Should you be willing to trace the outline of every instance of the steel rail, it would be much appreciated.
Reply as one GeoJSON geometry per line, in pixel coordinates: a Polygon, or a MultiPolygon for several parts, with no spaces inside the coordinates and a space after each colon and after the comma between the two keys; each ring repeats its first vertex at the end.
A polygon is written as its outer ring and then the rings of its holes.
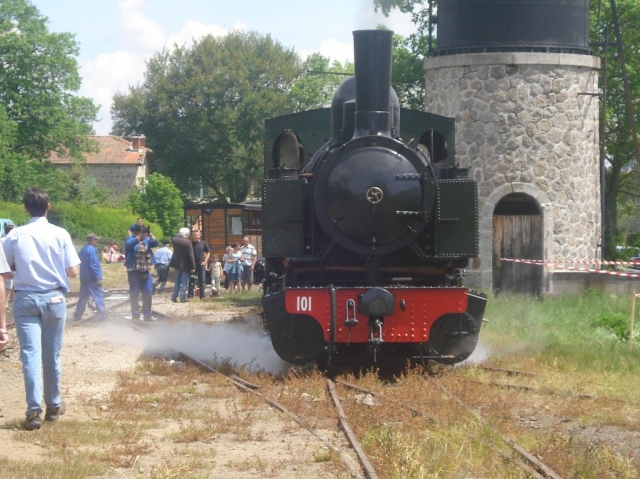
{"type": "Polygon", "coordinates": [[[382,393],[378,393],[344,381],[340,380],[336,380],[335,382],[344,386],[351,389],[355,390],[381,398],[384,400],[394,402],[411,411],[416,415],[422,416],[433,422],[439,422],[437,419],[423,411],[413,406],[396,399],[389,398],[382,393]]]}
{"type": "Polygon", "coordinates": [[[503,434],[492,426],[480,413],[464,403],[464,402],[451,392],[444,386],[436,382],[436,386],[446,395],[455,401],[474,416],[479,423],[488,428],[491,432],[497,436],[523,458],[535,467],[536,472],[547,479],[564,479],[559,474],[530,453],[524,448],[503,434]]]}
{"type": "Polygon", "coordinates": [[[335,406],[337,410],[341,426],[351,445],[356,452],[356,454],[369,479],[378,479],[378,476],[373,466],[366,455],[349,424],[334,386],[332,380],[327,378],[327,386],[335,406]]]}
{"type": "MultiPolygon", "coordinates": [[[[398,404],[410,410],[416,414],[421,415],[433,422],[437,424],[442,424],[442,422],[411,405],[405,403],[399,400],[393,399],[386,397],[381,393],[377,393],[341,380],[337,380],[336,382],[345,386],[346,387],[373,395],[398,404]]],[[[540,475],[537,471],[525,463],[517,459],[512,458],[508,453],[500,449],[495,444],[489,444],[490,448],[503,458],[515,463],[519,467],[527,472],[535,479],[546,479],[545,477],[540,475]]]]}
{"type": "MultiPolygon", "coordinates": [[[[318,439],[329,448],[335,452],[338,453],[343,462],[353,476],[359,479],[364,479],[359,470],[352,464],[352,460],[349,456],[323,436],[315,429],[305,423],[294,413],[278,402],[269,398],[255,389],[244,384],[244,379],[242,382],[225,375],[203,362],[191,357],[181,351],[179,355],[189,361],[211,372],[221,376],[233,383],[236,387],[242,391],[256,395],[272,406],[288,416],[318,439]]],[[[252,384],[251,386],[260,387],[252,384]]]]}
{"type": "Polygon", "coordinates": [[[508,375],[522,375],[535,377],[535,373],[517,370],[512,370],[494,367],[486,366],[480,366],[480,368],[487,371],[504,373],[508,375]]]}
{"type": "Polygon", "coordinates": [[[468,378],[460,378],[464,381],[487,386],[500,387],[498,388],[517,390],[536,393],[539,394],[559,396],[568,398],[572,397],[580,399],[596,399],[596,396],[585,394],[574,394],[569,391],[556,390],[552,389],[545,389],[538,387],[505,383],[491,382],[486,382],[468,378]]]}

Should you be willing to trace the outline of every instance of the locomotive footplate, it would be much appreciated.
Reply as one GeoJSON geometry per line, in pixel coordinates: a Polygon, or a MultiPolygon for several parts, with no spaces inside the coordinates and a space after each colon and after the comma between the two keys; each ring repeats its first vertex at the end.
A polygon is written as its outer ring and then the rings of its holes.
{"type": "MultiPolygon", "coordinates": [[[[383,318],[384,327],[381,331],[380,341],[388,343],[424,343],[428,341],[431,327],[437,319],[447,314],[464,313],[468,308],[467,297],[468,290],[464,288],[352,288],[343,288],[335,287],[336,321],[334,343],[369,343],[371,338],[370,318],[375,317],[383,318]],[[371,292],[378,292],[383,290],[388,296],[382,300],[380,295],[370,300],[371,292]],[[351,307],[355,302],[356,308],[351,307]]],[[[330,343],[332,313],[330,288],[296,288],[285,290],[285,302],[286,312],[295,316],[302,315],[312,317],[322,328],[324,341],[330,343]]]]}
{"type": "Polygon", "coordinates": [[[338,358],[366,351],[373,362],[391,353],[405,359],[420,357],[455,363],[465,359],[475,350],[486,303],[486,297],[463,288],[402,287],[398,288],[342,287],[322,288],[293,288],[263,297],[264,317],[275,349],[282,359],[293,364],[300,364],[325,358],[338,358]]]}

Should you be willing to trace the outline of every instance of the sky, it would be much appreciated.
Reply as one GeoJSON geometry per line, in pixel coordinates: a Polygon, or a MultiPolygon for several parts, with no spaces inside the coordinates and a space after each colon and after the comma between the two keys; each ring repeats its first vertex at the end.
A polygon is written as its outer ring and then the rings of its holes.
{"type": "Polygon", "coordinates": [[[223,35],[233,30],[253,30],[263,34],[268,33],[286,47],[291,48],[304,57],[316,51],[337,61],[353,60],[352,30],[374,28],[379,24],[383,24],[397,33],[406,36],[416,31],[408,15],[395,11],[388,17],[374,12],[373,0],[240,0],[234,1],[205,0],[30,0],[47,19],[49,31],[74,33],[80,49],[77,59],[83,81],[79,95],[93,99],[101,107],[94,128],[97,135],[109,135],[112,123],[109,111],[113,95],[117,92],[126,92],[129,86],[142,82],[146,59],[164,48],[170,48],[176,43],[181,45],[208,34],[223,35]]]}

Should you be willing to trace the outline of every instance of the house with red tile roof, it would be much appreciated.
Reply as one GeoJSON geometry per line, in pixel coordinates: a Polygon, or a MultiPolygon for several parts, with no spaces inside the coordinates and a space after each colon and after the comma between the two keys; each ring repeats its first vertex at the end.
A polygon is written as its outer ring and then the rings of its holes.
{"type": "MultiPolygon", "coordinates": [[[[137,186],[141,178],[146,178],[149,173],[149,155],[152,150],[146,148],[146,138],[143,134],[126,139],[116,136],[94,136],[88,137],[97,143],[97,151],[84,154],[88,171],[88,176],[95,179],[96,183],[111,190],[115,197],[126,196],[132,191],[132,187],[137,186]]],[[[58,167],[64,169],[71,169],[74,159],[62,157],[53,151],[48,160],[58,167]]]]}

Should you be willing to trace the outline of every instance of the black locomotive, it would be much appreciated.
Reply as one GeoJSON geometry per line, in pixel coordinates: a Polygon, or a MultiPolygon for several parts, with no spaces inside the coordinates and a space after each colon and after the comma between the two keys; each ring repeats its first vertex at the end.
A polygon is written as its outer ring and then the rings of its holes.
{"type": "Polygon", "coordinates": [[[462,286],[462,270],[478,252],[478,211],[476,182],[468,178],[468,169],[456,167],[454,152],[454,120],[424,112],[401,109],[391,82],[392,32],[381,30],[354,31],[355,75],[344,81],[335,93],[331,107],[287,115],[265,121],[265,174],[262,211],[263,248],[265,259],[263,314],[274,348],[284,361],[294,364],[402,366],[408,361],[434,360],[454,364],[465,359],[475,350],[487,298],[462,286]]]}

